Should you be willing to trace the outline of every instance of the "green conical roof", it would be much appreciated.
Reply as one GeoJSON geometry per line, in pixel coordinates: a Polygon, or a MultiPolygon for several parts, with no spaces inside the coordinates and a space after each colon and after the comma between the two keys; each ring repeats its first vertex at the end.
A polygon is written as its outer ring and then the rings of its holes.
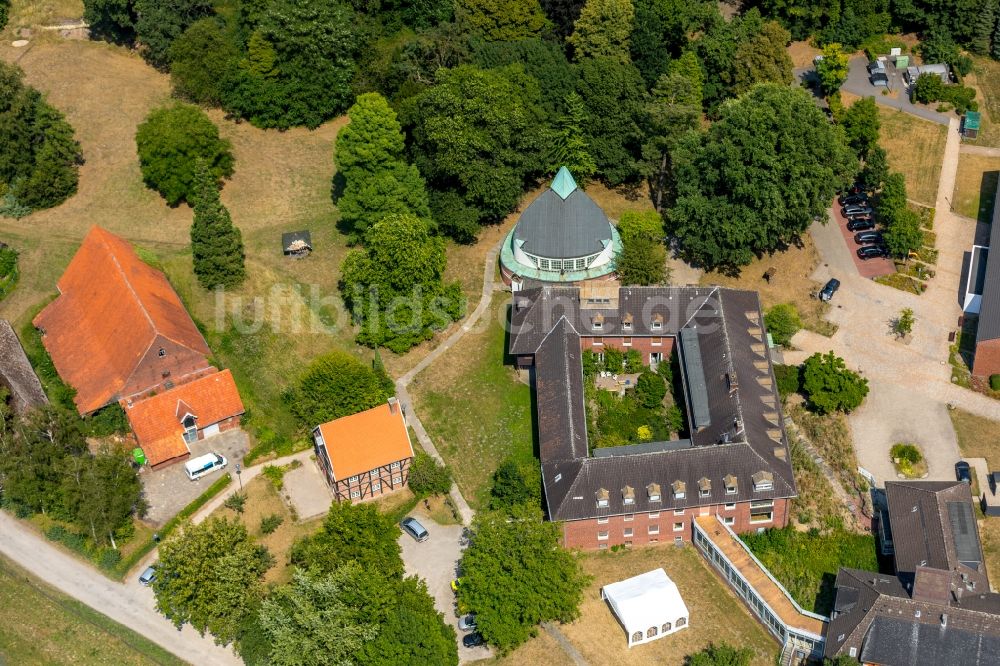
{"type": "Polygon", "coordinates": [[[551,184],[551,189],[563,200],[567,199],[578,187],[569,170],[563,165],[558,171],[551,184]]]}

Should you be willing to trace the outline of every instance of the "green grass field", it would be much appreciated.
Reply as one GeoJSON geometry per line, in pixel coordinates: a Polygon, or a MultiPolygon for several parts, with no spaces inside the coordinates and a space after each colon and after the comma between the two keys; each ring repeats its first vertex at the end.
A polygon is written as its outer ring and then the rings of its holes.
{"type": "Polygon", "coordinates": [[[63,664],[152,665],[174,666],[186,663],[146,639],[94,610],[62,594],[0,556],[0,663],[22,666],[63,664]]]}
{"type": "Polygon", "coordinates": [[[929,206],[935,206],[944,148],[946,142],[947,126],[920,119],[908,113],[879,106],[881,125],[879,144],[887,151],[891,169],[904,173],[909,198],[929,206]]]}

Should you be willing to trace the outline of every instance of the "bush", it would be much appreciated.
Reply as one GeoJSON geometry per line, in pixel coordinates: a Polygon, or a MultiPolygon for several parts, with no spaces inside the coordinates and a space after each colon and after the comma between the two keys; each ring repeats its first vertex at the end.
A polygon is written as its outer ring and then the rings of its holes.
{"type": "Polygon", "coordinates": [[[785,398],[790,395],[797,393],[801,390],[801,366],[775,364],[774,369],[778,391],[781,398],[785,398]]]}
{"type": "Polygon", "coordinates": [[[287,397],[291,411],[308,428],[331,420],[363,411],[384,403],[393,394],[394,384],[378,366],[369,367],[346,352],[336,351],[315,359],[310,365],[298,385],[287,397]]]}
{"type": "Polygon", "coordinates": [[[629,349],[626,353],[624,363],[626,373],[638,373],[643,371],[644,366],[642,360],[642,355],[637,349],[629,349]]]}
{"type": "Polygon", "coordinates": [[[272,484],[275,490],[279,491],[283,489],[283,478],[285,471],[282,467],[271,465],[265,465],[262,471],[262,473],[272,484]]]}
{"type": "Polygon", "coordinates": [[[224,506],[240,514],[244,512],[247,497],[245,493],[241,492],[236,492],[227,498],[224,502],[224,506]]]}
{"type": "Polygon", "coordinates": [[[170,206],[176,206],[182,201],[190,201],[194,193],[196,166],[199,160],[203,160],[211,176],[219,180],[232,175],[234,162],[229,141],[220,138],[218,129],[203,111],[194,106],[178,102],[152,111],[138,128],[136,140],[142,174],[147,185],[161,194],[170,206]]]}
{"type": "Polygon", "coordinates": [[[994,374],[990,376],[989,381],[991,390],[1000,391],[1000,374],[994,374]]]}
{"type": "Polygon", "coordinates": [[[917,464],[923,460],[922,455],[917,447],[911,444],[904,444],[900,443],[893,446],[890,451],[892,458],[900,460],[913,465],[917,464]]]}
{"type": "Polygon", "coordinates": [[[450,491],[452,483],[452,476],[449,468],[440,464],[431,456],[422,452],[418,452],[412,461],[409,471],[409,487],[418,497],[445,494],[450,491]]]}
{"type": "MultiPolygon", "coordinates": [[[[647,370],[640,375],[637,381],[635,392],[636,398],[642,406],[648,409],[655,409],[661,405],[667,392],[667,388],[663,377],[647,370]]],[[[639,439],[644,439],[641,435],[639,439]]],[[[651,435],[647,439],[651,439],[651,435]]]]}
{"type": "Polygon", "coordinates": [[[776,344],[787,347],[791,344],[791,339],[802,326],[800,317],[794,305],[785,303],[773,306],[765,315],[765,326],[776,344]]]}
{"type": "Polygon", "coordinates": [[[265,535],[272,534],[283,523],[284,519],[280,516],[276,514],[272,514],[261,519],[260,532],[265,535]]]}
{"type": "Polygon", "coordinates": [[[845,362],[831,351],[827,354],[816,353],[806,360],[803,367],[803,380],[802,387],[811,408],[821,414],[837,411],[849,412],[861,405],[869,390],[867,380],[847,368],[845,362]]]}

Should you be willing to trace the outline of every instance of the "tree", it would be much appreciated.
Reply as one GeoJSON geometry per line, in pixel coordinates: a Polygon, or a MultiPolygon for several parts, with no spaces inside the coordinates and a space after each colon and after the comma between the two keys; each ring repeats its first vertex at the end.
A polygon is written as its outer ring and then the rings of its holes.
{"type": "Polygon", "coordinates": [[[237,48],[218,19],[213,17],[201,19],[193,23],[171,44],[169,53],[171,80],[176,94],[196,103],[217,106],[222,104],[225,82],[232,77],[238,58],[237,48]]]}
{"type": "Polygon", "coordinates": [[[838,185],[846,182],[857,172],[857,161],[848,148],[842,128],[829,124],[806,91],[764,83],[737,100],[722,107],[720,118],[704,136],[688,135],[673,154],[677,195],[675,204],[667,211],[668,230],[674,234],[684,256],[702,266],[734,269],[750,262],[757,255],[779,249],[805,231],[814,218],[823,215],[838,185]]]}
{"type": "Polygon", "coordinates": [[[753,652],[749,647],[737,648],[724,642],[719,644],[711,644],[706,648],[687,657],[685,661],[685,666],[749,666],[754,656],[753,652]]]}
{"type": "Polygon", "coordinates": [[[414,664],[453,666],[458,664],[457,644],[454,629],[444,621],[442,614],[438,612],[423,580],[413,576],[401,580],[392,584],[390,604],[379,615],[379,630],[376,639],[364,643],[356,659],[359,666],[380,666],[414,664]]]}
{"type": "Polygon", "coordinates": [[[576,82],[576,72],[568,60],[560,44],[538,38],[526,38],[518,40],[501,42],[475,41],[472,45],[472,60],[475,65],[484,69],[493,69],[507,67],[511,65],[521,65],[526,73],[537,81],[540,89],[545,92],[539,101],[547,116],[552,117],[565,112],[567,96],[575,90],[576,82]]]}
{"type": "Polygon", "coordinates": [[[460,318],[466,306],[458,282],[445,285],[442,278],[446,263],[444,239],[430,236],[426,223],[410,215],[389,215],[371,227],[365,237],[366,248],[349,253],[342,267],[341,290],[360,327],[356,342],[370,346],[384,346],[400,354],[432,336],[435,331],[460,318]]]}
{"type": "Polygon", "coordinates": [[[510,511],[516,507],[527,506],[540,506],[541,501],[540,470],[534,459],[529,462],[518,460],[512,457],[507,457],[501,463],[493,475],[493,480],[490,492],[490,509],[495,510],[510,511]]]}
{"type": "Polygon", "coordinates": [[[822,414],[838,411],[849,412],[857,408],[868,394],[868,381],[846,367],[844,360],[834,355],[832,351],[826,354],[816,353],[806,359],[803,368],[803,382],[802,387],[811,408],[822,414]]]}
{"type": "Polygon", "coordinates": [[[110,542],[117,550],[114,532],[130,524],[133,514],[145,514],[146,504],[142,497],[142,484],[123,450],[110,448],[106,445],[95,455],[70,456],[66,461],[63,491],[66,505],[73,514],[74,521],[89,530],[92,538],[99,546],[110,542]]]}
{"type": "Polygon", "coordinates": [[[371,226],[390,214],[411,214],[424,219],[430,218],[430,209],[424,182],[417,168],[407,163],[404,157],[404,137],[396,115],[385,98],[377,93],[367,93],[359,96],[348,112],[350,122],[338,134],[335,153],[338,170],[333,189],[342,184],[342,192],[337,199],[342,221],[347,225],[356,239],[360,240],[371,226]]]}
{"type": "Polygon", "coordinates": [[[705,3],[680,0],[634,0],[635,21],[629,41],[632,61],[640,72],[649,87],[653,86],[660,77],[666,73],[673,59],[681,56],[688,43],[688,36],[707,15],[709,10],[705,3]]]}
{"type": "Polygon", "coordinates": [[[137,39],[141,45],[141,52],[148,62],[157,68],[166,69],[170,63],[170,46],[194,21],[213,15],[213,7],[210,0],[134,0],[136,17],[134,24],[137,39]]]}
{"type": "Polygon", "coordinates": [[[994,59],[1000,59],[1000,21],[998,21],[993,33],[993,39],[990,54],[994,59]]]}
{"type": "Polygon", "coordinates": [[[219,287],[233,287],[242,283],[245,277],[244,247],[240,230],[233,224],[229,212],[220,200],[217,180],[210,175],[204,162],[198,162],[192,200],[194,217],[190,232],[194,272],[200,284],[207,289],[219,287]]]}
{"type": "Polygon", "coordinates": [[[637,180],[645,170],[641,160],[645,136],[640,124],[645,118],[647,96],[641,76],[634,66],[611,58],[602,57],[585,59],[578,67],[579,77],[577,91],[584,102],[589,120],[585,131],[590,153],[597,165],[598,173],[611,187],[637,180]]]}
{"type": "Polygon", "coordinates": [[[160,193],[171,207],[194,196],[198,160],[203,161],[210,176],[217,181],[232,175],[234,162],[229,141],[220,138],[218,129],[202,110],[194,106],[178,102],[152,111],[138,128],[136,138],[141,170],[146,184],[160,193]]]}
{"type": "Polygon", "coordinates": [[[702,117],[702,94],[703,74],[696,58],[689,50],[677,60],[670,63],[667,73],[660,77],[652,91],[646,109],[646,143],[643,147],[643,157],[650,165],[650,185],[654,206],[660,210],[667,196],[672,179],[672,162],[670,156],[684,134],[698,128],[702,117]]]}
{"type": "Polygon", "coordinates": [[[579,182],[584,183],[596,172],[597,166],[589,151],[584,129],[589,123],[583,101],[576,92],[570,92],[565,99],[566,111],[557,118],[547,138],[548,149],[546,159],[548,164],[546,171],[553,173],[563,166],[567,167],[575,176],[579,182]]]}
{"type": "Polygon", "coordinates": [[[312,535],[304,537],[293,545],[290,555],[291,562],[304,569],[327,573],[335,571],[339,567],[354,562],[366,570],[390,578],[401,578],[403,573],[401,550],[397,541],[401,530],[391,517],[381,513],[376,505],[370,503],[356,504],[335,502],[331,507],[324,521],[322,530],[312,535]]]}
{"type": "Polygon", "coordinates": [[[842,45],[834,42],[824,46],[822,52],[822,59],[815,66],[821,89],[825,95],[829,96],[838,91],[848,77],[850,55],[844,51],[842,45]]]}
{"type": "Polygon", "coordinates": [[[632,210],[622,212],[617,228],[623,243],[639,238],[645,238],[651,240],[662,240],[664,236],[663,220],[659,213],[649,210],[640,211],[632,210]]]}
{"type": "Polygon", "coordinates": [[[394,387],[392,382],[381,370],[370,368],[346,352],[334,351],[312,361],[293,392],[291,403],[292,412],[309,428],[331,420],[363,411],[384,403],[393,393],[394,387]]]}
{"type": "Polygon", "coordinates": [[[540,622],[556,620],[567,622],[577,618],[584,588],[589,582],[573,554],[559,546],[560,528],[554,523],[543,521],[540,510],[525,508],[510,518],[505,514],[493,512],[479,512],[474,519],[468,546],[461,559],[463,581],[458,590],[459,603],[476,614],[478,628],[486,641],[505,652],[531,638],[540,622]]]}
{"type": "Polygon", "coordinates": [[[922,247],[924,241],[920,216],[915,212],[907,208],[903,208],[895,213],[891,220],[883,227],[883,239],[891,254],[896,257],[905,258],[922,247]]]}
{"type": "Polygon", "coordinates": [[[882,222],[888,225],[896,218],[900,211],[905,210],[907,205],[907,192],[904,175],[897,172],[890,172],[883,180],[882,187],[875,199],[875,208],[882,222]]]}
{"type": "Polygon", "coordinates": [[[0,31],[6,26],[9,16],[9,12],[10,0],[0,0],[0,31]]]}
{"type": "Polygon", "coordinates": [[[200,632],[211,631],[218,643],[227,644],[236,637],[239,626],[263,596],[262,577],[273,564],[273,558],[265,547],[255,544],[240,521],[214,518],[198,524],[187,524],[181,533],[168,539],[160,545],[157,577],[153,584],[158,609],[179,628],[188,622],[200,632]]]}
{"type": "Polygon", "coordinates": [[[456,20],[465,32],[481,36],[489,41],[509,41],[529,37],[539,36],[549,23],[537,0],[456,0],[455,4],[456,20]]]}
{"type": "Polygon", "coordinates": [[[135,36],[135,23],[137,18],[133,0],[84,0],[84,12],[83,17],[89,27],[90,32],[94,37],[120,44],[130,44],[135,36]]]}
{"type": "Polygon", "coordinates": [[[646,237],[638,237],[623,243],[623,250],[618,256],[616,262],[616,272],[622,285],[637,285],[646,286],[666,283],[667,277],[666,263],[667,259],[666,248],[660,240],[652,240],[646,237]]]}
{"type": "Polygon", "coordinates": [[[873,190],[880,188],[889,174],[889,169],[887,153],[881,146],[876,145],[871,148],[865,160],[864,166],[860,175],[860,179],[868,190],[873,190]]]}
{"type": "Polygon", "coordinates": [[[790,33],[775,21],[765,22],[759,32],[743,43],[736,49],[734,63],[735,67],[733,93],[738,95],[747,91],[755,84],[769,82],[789,85],[792,81],[792,62],[786,48],[790,40],[790,33]]]}
{"type": "Polygon", "coordinates": [[[908,335],[912,332],[913,326],[915,322],[914,311],[910,308],[903,308],[895,320],[893,321],[892,328],[897,337],[902,338],[908,335]]]}
{"type": "Polygon", "coordinates": [[[780,39],[776,31],[765,32],[766,23],[762,18],[758,9],[754,7],[742,15],[726,21],[716,9],[706,18],[702,37],[691,44],[701,64],[705,75],[703,92],[706,108],[710,115],[715,115],[722,101],[737,94],[737,89],[745,90],[755,77],[779,75],[786,66],[776,44],[780,39]],[[748,63],[741,63],[740,58],[749,58],[748,63]],[[761,54],[754,53],[755,49],[761,49],[761,54]],[[756,46],[747,46],[752,40],[756,46]]]}
{"type": "Polygon", "coordinates": [[[295,569],[291,584],[278,587],[260,606],[259,626],[271,645],[268,663],[278,666],[322,666],[328,664],[350,664],[366,642],[374,640],[380,630],[375,622],[359,622],[357,610],[349,605],[346,594],[363,574],[357,566],[345,566],[329,571],[295,569]]]}
{"type": "Polygon", "coordinates": [[[430,495],[444,495],[450,491],[452,484],[452,477],[450,469],[446,466],[441,464],[431,456],[419,451],[415,456],[410,466],[408,484],[411,490],[419,497],[424,497],[430,495]]]}
{"type": "Polygon", "coordinates": [[[997,24],[997,18],[998,4],[997,0],[988,0],[979,6],[973,37],[969,44],[970,50],[976,54],[986,56],[990,54],[990,50],[994,29],[997,24]]]}
{"type": "Polygon", "coordinates": [[[539,0],[547,17],[553,22],[555,30],[559,36],[564,38],[572,33],[575,22],[579,17],[585,0],[539,0]]]}
{"type": "Polygon", "coordinates": [[[663,377],[656,373],[646,370],[639,375],[637,380],[635,392],[636,397],[641,405],[648,409],[657,409],[662,407],[663,400],[667,392],[667,388],[663,377]]]}
{"type": "Polygon", "coordinates": [[[765,325],[767,330],[772,336],[776,343],[783,346],[789,346],[794,335],[803,326],[795,305],[788,303],[774,305],[765,315],[765,325]]]}
{"type": "Polygon", "coordinates": [[[929,103],[941,100],[944,94],[945,85],[938,75],[930,73],[925,73],[918,77],[913,89],[913,96],[915,100],[921,103],[929,103]]]}
{"type": "MultiPolygon", "coordinates": [[[[523,187],[529,177],[542,172],[540,92],[537,83],[516,66],[486,71],[465,65],[451,69],[440,69],[436,75],[436,84],[413,99],[404,115],[412,145],[413,160],[432,188],[438,192],[456,192],[466,206],[476,211],[477,222],[497,221],[514,209],[520,199],[523,187]]],[[[435,209],[436,220],[447,229],[457,221],[441,218],[435,209]]]]}
{"type": "Polygon", "coordinates": [[[629,40],[633,27],[635,12],[632,0],[586,0],[579,17],[575,23],[573,33],[566,39],[573,48],[576,60],[599,57],[612,59],[622,63],[629,63],[629,40]]]}

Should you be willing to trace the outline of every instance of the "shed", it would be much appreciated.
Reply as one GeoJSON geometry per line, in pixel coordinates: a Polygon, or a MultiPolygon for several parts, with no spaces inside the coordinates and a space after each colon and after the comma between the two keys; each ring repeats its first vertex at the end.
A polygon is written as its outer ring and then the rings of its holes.
{"type": "Polygon", "coordinates": [[[969,111],[963,116],[962,127],[962,133],[965,138],[974,139],[978,136],[978,132],[980,128],[981,114],[977,111],[969,111]]]}
{"type": "Polygon", "coordinates": [[[282,233],[282,246],[284,255],[294,258],[302,258],[307,256],[312,252],[311,235],[307,229],[302,231],[282,233]]]}
{"type": "Polygon", "coordinates": [[[929,74],[933,74],[939,76],[944,83],[950,83],[950,69],[948,65],[944,63],[933,63],[922,65],[918,68],[920,75],[929,74]]]}
{"type": "Polygon", "coordinates": [[[685,628],[689,620],[689,612],[676,586],[663,569],[659,568],[631,578],[602,587],[601,594],[627,633],[629,647],[661,638],[685,628]]]}
{"type": "Polygon", "coordinates": [[[884,59],[881,58],[869,63],[868,67],[870,83],[874,86],[878,86],[887,87],[889,82],[888,77],[888,73],[884,59]]]}

